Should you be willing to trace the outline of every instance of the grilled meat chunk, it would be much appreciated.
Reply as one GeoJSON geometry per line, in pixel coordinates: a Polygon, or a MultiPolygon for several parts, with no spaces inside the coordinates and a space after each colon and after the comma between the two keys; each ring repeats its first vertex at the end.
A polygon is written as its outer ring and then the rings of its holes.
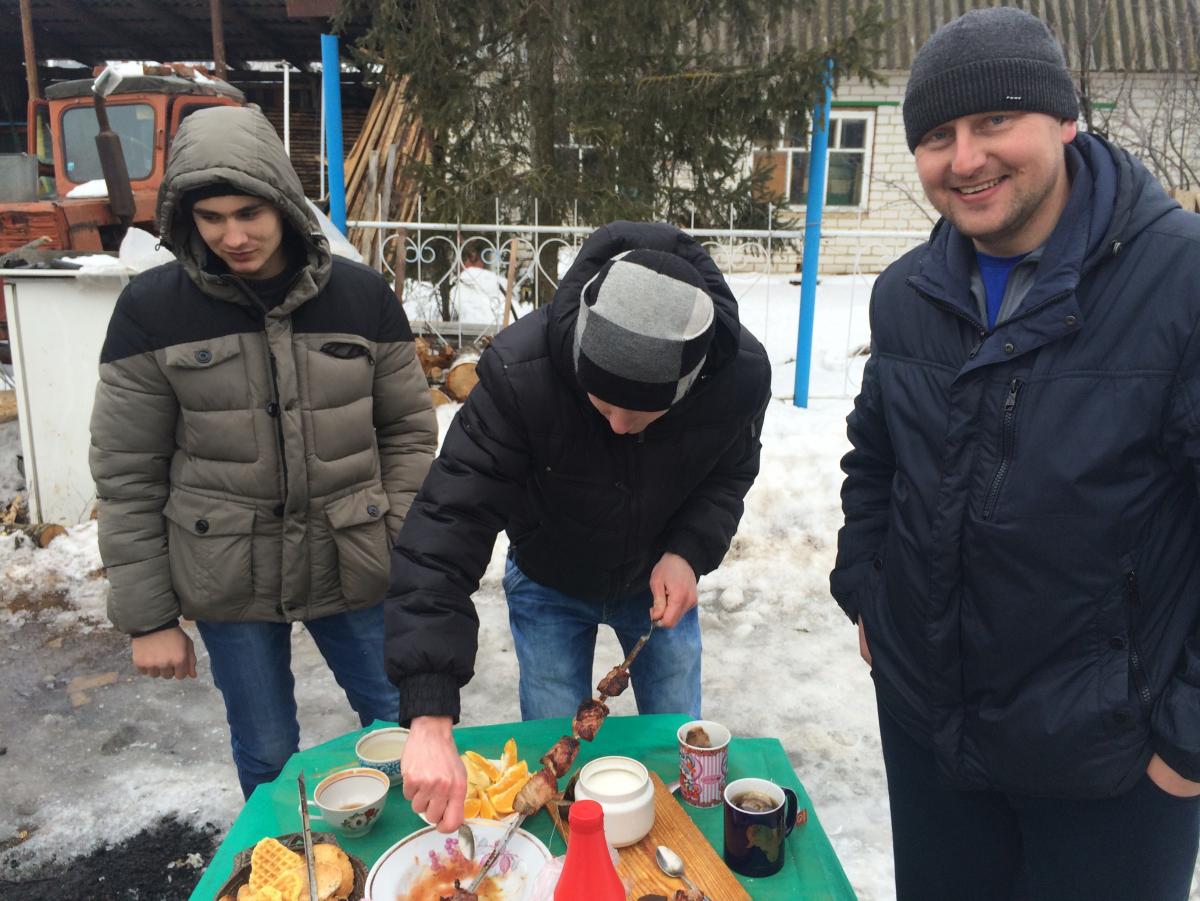
{"type": "Polygon", "coordinates": [[[574,735],[580,739],[588,741],[592,741],[609,712],[607,706],[598,700],[589,699],[580,704],[574,719],[574,735]]]}
{"type": "Polygon", "coordinates": [[[561,778],[569,770],[579,751],[580,743],[578,739],[570,736],[562,736],[540,760],[543,767],[554,772],[556,777],[561,778]]]}
{"type": "Polygon", "coordinates": [[[533,815],[550,801],[557,792],[557,778],[553,770],[547,768],[543,768],[527,781],[518,793],[513,803],[513,808],[519,813],[529,816],[533,815]]]}
{"type": "Polygon", "coordinates": [[[673,901],[704,901],[704,895],[700,891],[689,889],[678,889],[673,897],[673,901]]]}
{"type": "Polygon", "coordinates": [[[455,879],[455,893],[451,896],[441,896],[439,901],[479,901],[479,896],[475,893],[461,887],[459,880],[455,879]]]}
{"type": "Polygon", "coordinates": [[[602,678],[597,687],[599,693],[607,697],[615,697],[623,693],[628,686],[630,678],[629,671],[622,666],[618,665],[602,678]]]}

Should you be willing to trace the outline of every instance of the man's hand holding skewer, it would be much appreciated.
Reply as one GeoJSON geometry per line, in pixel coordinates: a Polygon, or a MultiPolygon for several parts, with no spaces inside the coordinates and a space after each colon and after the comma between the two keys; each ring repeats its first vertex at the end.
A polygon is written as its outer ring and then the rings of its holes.
{"type": "Polygon", "coordinates": [[[696,576],[690,564],[681,556],[667,551],[652,570],[649,582],[653,598],[650,619],[658,625],[667,628],[673,628],[683,616],[697,604],[698,600],[696,576]]]}

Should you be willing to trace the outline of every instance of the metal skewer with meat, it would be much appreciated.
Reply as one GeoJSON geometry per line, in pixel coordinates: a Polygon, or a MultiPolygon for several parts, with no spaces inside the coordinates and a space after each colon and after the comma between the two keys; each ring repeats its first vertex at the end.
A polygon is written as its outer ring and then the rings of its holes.
{"type": "Polygon", "coordinates": [[[467,889],[458,888],[454,896],[446,901],[476,901],[477,897],[474,892],[515,831],[526,818],[535,814],[558,794],[557,780],[569,770],[579,752],[580,740],[592,741],[609,712],[604,700],[622,693],[628,686],[630,666],[653,632],[655,624],[652,620],[649,631],[640,638],[624,661],[610,671],[598,685],[599,699],[588,699],[580,704],[573,722],[573,735],[561,737],[541,759],[542,768],[530,778],[518,792],[513,802],[513,809],[518,814],[504,836],[484,862],[479,872],[467,889]]]}

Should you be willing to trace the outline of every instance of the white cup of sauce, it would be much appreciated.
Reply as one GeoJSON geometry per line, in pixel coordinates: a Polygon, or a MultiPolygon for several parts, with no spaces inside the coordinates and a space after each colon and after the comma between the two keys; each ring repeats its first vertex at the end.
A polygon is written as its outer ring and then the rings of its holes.
{"type": "Polygon", "coordinates": [[[606,756],[590,761],[581,769],[575,788],[576,800],[589,799],[598,802],[604,810],[604,829],[607,841],[614,847],[619,848],[635,844],[649,833],[654,824],[654,786],[644,765],[634,759],[620,756],[606,756]]]}

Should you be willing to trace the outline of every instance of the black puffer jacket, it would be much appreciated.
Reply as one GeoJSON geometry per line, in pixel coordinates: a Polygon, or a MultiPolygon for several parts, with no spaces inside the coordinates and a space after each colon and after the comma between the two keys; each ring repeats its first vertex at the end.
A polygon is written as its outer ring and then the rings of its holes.
{"type": "Polygon", "coordinates": [[[743,499],[758,472],[760,430],[770,389],[770,366],[763,347],[738,322],[736,301],[716,266],[701,246],[671,226],[618,222],[589,236],[550,304],[501,332],[480,359],[479,383],[449,429],[442,451],[413,505],[395,548],[387,614],[387,663],[390,676],[400,686],[402,722],[424,714],[458,715],[458,690],[472,677],[479,623],[470,598],[486,566],[497,534],[506,529],[520,568],[535,581],[598,603],[626,597],[647,587],[650,571],[665,551],[687,558],[698,577],[716,568],[726,553],[743,511],[743,499]],[[704,370],[690,393],[639,436],[617,436],[590,403],[574,377],[572,344],[581,288],[608,259],[632,248],[651,248],[681,255],[701,273],[716,305],[718,328],[704,370]]]}
{"type": "Polygon", "coordinates": [[[1015,316],[987,331],[969,291],[971,246],[956,230],[940,222],[928,244],[903,257],[878,280],[872,302],[873,350],[848,428],[854,449],[845,457],[844,513],[832,593],[853,620],[861,615],[873,657],[873,674],[882,704],[915,736],[932,745],[949,784],[1056,797],[1102,797],[1120,794],[1139,780],[1153,751],[1189,779],[1200,779],[1200,516],[1196,468],[1200,452],[1200,217],[1180,210],[1136,159],[1098,139],[1081,134],[1067,150],[1074,176],[1068,206],[1045,248],[1034,284],[1015,316]]]}

